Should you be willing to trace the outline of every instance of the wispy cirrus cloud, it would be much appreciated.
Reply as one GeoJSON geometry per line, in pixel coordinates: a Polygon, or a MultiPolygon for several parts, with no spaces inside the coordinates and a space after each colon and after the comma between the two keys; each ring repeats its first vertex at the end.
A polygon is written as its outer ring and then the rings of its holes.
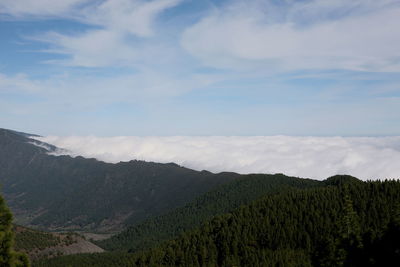
{"type": "Polygon", "coordinates": [[[39,83],[35,82],[30,79],[25,74],[7,75],[0,73],[0,93],[11,92],[37,93],[41,91],[41,87],[39,83]]]}
{"type": "Polygon", "coordinates": [[[184,166],[198,170],[206,169],[214,172],[231,171],[242,173],[284,173],[289,175],[319,179],[323,179],[336,174],[349,174],[364,179],[373,179],[400,178],[400,168],[398,164],[400,160],[400,137],[298,137],[282,136],[226,137],[222,136],[200,137],[179,136],[169,137],[145,137],[123,136],[115,137],[75,136],[65,137],[49,136],[37,139],[68,150],[61,153],[77,156],[92,157],[109,162],[129,161],[135,159],[167,163],[174,162],[184,166]]]}
{"type": "Polygon", "coordinates": [[[263,2],[257,1],[248,3],[244,1],[237,1],[215,9],[197,23],[186,29],[181,40],[182,46],[193,55],[209,66],[237,69],[243,66],[271,68],[283,71],[305,69],[341,69],[363,71],[392,71],[396,72],[400,71],[400,53],[398,49],[400,42],[400,31],[398,26],[400,22],[400,1],[395,0],[379,1],[351,1],[332,0],[328,1],[293,1],[275,4],[270,1],[263,2]]]}
{"type": "Polygon", "coordinates": [[[31,19],[37,17],[35,18],[52,17],[67,16],[76,10],[84,4],[89,2],[91,0],[63,0],[59,1],[47,0],[17,0],[19,1],[11,0],[2,0],[0,3],[0,14],[7,15],[11,18],[23,19],[27,17],[31,19]]]}
{"type": "MultiPolygon", "coordinates": [[[[183,0],[106,0],[98,1],[76,0],[53,1],[43,0],[35,1],[31,0],[13,1],[5,0],[0,5],[0,13],[16,18],[49,16],[76,21],[95,28],[70,33],[52,32],[29,37],[46,44],[50,47],[42,51],[66,56],[67,58],[47,61],[53,63],[87,67],[128,66],[139,67],[145,60],[148,65],[158,59],[142,55],[161,50],[165,53],[175,53],[175,57],[184,57],[182,48],[206,65],[219,68],[242,69],[248,67],[252,69],[266,68],[271,71],[285,71],[311,69],[338,69],[381,72],[396,72],[400,70],[400,55],[397,48],[400,44],[399,20],[400,14],[400,1],[394,0],[373,1],[367,0],[344,1],[340,0],[316,1],[286,1],[277,3],[273,1],[229,1],[204,11],[199,21],[185,25],[174,25],[176,38],[181,35],[180,44],[169,41],[160,31],[154,32],[154,26],[160,14],[167,10],[182,5],[183,0]]],[[[160,22],[160,29],[164,28],[160,22]]]]}
{"type": "Polygon", "coordinates": [[[179,4],[182,0],[155,0],[151,1],[137,0],[114,0],[92,1],[83,0],[51,1],[42,0],[38,2],[30,0],[25,0],[25,5],[16,1],[7,1],[1,4],[0,14],[5,14],[18,19],[45,19],[49,17],[57,19],[65,19],[78,22],[89,27],[89,29],[66,33],[54,31],[26,36],[26,39],[47,44],[49,48],[40,50],[47,53],[64,55],[64,59],[50,60],[46,62],[81,67],[102,67],[125,66],[137,67],[140,62],[150,50],[164,49],[166,45],[160,45],[160,40],[152,43],[145,40],[154,36],[154,23],[160,13],[179,4]]]}
{"type": "Polygon", "coordinates": [[[142,37],[150,37],[153,33],[152,25],[154,21],[159,14],[167,9],[177,6],[183,0],[154,0],[150,1],[138,0],[107,0],[101,2],[97,5],[94,5],[84,9],[76,15],[77,19],[89,24],[101,26],[108,29],[122,33],[128,33],[142,37]]]}
{"type": "Polygon", "coordinates": [[[44,50],[44,52],[65,55],[67,58],[52,60],[47,60],[47,63],[52,63],[70,66],[91,67],[124,66],[133,62],[139,57],[140,53],[133,45],[129,46],[124,40],[124,35],[108,30],[93,30],[86,32],[73,35],[67,35],[54,32],[49,32],[40,36],[30,37],[31,40],[35,40],[49,44],[51,48],[44,50]]]}
{"type": "Polygon", "coordinates": [[[400,55],[397,48],[400,44],[399,20],[400,14],[400,2],[396,0],[373,1],[367,0],[346,1],[340,0],[316,1],[289,1],[277,3],[273,1],[228,1],[219,6],[209,9],[198,22],[188,24],[186,27],[175,25],[177,29],[185,29],[182,33],[175,32],[177,39],[181,33],[180,44],[171,42],[159,31],[155,34],[153,26],[162,12],[180,5],[183,0],[155,0],[151,1],[137,0],[113,0],[93,1],[77,0],[55,1],[40,0],[40,1],[26,0],[22,1],[4,1],[1,13],[16,17],[50,15],[56,18],[67,18],[96,28],[70,33],[50,32],[29,37],[34,40],[46,43],[49,47],[45,52],[63,55],[67,58],[47,61],[53,63],[85,67],[129,66],[134,67],[151,63],[158,59],[147,56],[161,49],[166,54],[175,52],[175,57],[184,57],[181,47],[205,65],[218,68],[239,69],[245,68],[270,70],[270,72],[312,69],[338,69],[381,72],[396,72],[400,70],[400,55]]]}

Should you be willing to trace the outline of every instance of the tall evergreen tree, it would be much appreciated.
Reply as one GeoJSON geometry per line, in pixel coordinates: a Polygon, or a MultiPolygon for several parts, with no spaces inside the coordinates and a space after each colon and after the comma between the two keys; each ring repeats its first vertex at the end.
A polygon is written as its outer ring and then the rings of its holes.
{"type": "Polygon", "coordinates": [[[0,266],[5,267],[26,267],[30,266],[27,256],[24,254],[15,252],[13,249],[14,236],[12,230],[12,215],[10,211],[6,205],[4,200],[0,195],[0,266]]]}
{"type": "Polygon", "coordinates": [[[339,231],[340,229],[340,238],[349,242],[349,245],[358,247],[361,246],[361,238],[360,233],[361,231],[358,216],[353,207],[353,203],[349,195],[347,193],[344,198],[343,216],[341,221],[339,222],[340,224],[339,231]]]}
{"type": "Polygon", "coordinates": [[[338,246],[337,250],[337,254],[339,261],[340,265],[350,266],[354,265],[356,261],[363,245],[362,243],[360,223],[358,215],[354,209],[352,201],[346,189],[346,193],[344,198],[343,215],[339,223],[339,237],[337,241],[338,246]]]}

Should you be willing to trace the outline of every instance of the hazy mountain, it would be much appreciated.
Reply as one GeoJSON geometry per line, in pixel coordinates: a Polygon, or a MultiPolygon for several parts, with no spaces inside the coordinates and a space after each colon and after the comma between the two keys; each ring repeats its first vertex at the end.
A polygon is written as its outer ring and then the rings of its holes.
{"type": "Polygon", "coordinates": [[[51,229],[77,229],[116,230],[127,224],[137,223],[152,216],[161,214],[187,203],[199,195],[212,189],[216,186],[232,180],[240,175],[232,173],[213,174],[209,172],[200,172],[181,167],[175,164],[164,164],[140,161],[121,162],[116,164],[105,163],[94,159],[87,159],[82,157],[58,156],[48,155],[47,152],[54,151],[56,147],[31,139],[29,134],[21,133],[0,128],[0,181],[4,195],[15,216],[17,223],[51,229]]]}

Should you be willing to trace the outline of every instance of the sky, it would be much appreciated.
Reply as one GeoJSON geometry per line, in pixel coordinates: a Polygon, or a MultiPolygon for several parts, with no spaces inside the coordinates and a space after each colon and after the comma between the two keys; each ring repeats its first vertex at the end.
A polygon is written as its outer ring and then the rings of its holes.
{"type": "Polygon", "coordinates": [[[296,136],[394,136],[400,133],[400,0],[296,0],[279,1],[275,0],[151,0],[0,0],[0,127],[44,135],[79,136],[269,136],[277,135],[296,136]]]}

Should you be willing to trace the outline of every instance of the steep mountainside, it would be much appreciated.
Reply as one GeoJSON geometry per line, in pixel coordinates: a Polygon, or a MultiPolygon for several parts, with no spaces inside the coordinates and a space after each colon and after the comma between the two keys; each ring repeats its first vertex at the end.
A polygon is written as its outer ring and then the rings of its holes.
{"type": "Polygon", "coordinates": [[[175,164],[163,164],[139,161],[121,162],[116,164],[112,164],[82,157],[58,156],[47,155],[47,152],[57,148],[31,139],[28,134],[24,134],[0,128],[0,182],[5,197],[19,224],[28,225],[50,229],[119,230],[126,224],[138,223],[149,217],[161,214],[187,203],[199,195],[236,178],[239,174],[229,173],[214,174],[207,172],[199,172],[181,167],[175,164]]]}
{"type": "Polygon", "coordinates": [[[254,174],[250,175],[245,175],[229,183],[224,184],[211,191],[206,193],[183,207],[175,210],[163,215],[147,220],[141,224],[132,226],[117,235],[105,240],[95,243],[107,250],[125,250],[130,252],[151,247],[162,241],[173,238],[185,231],[195,228],[214,216],[232,211],[242,205],[248,204],[257,199],[268,194],[272,194],[295,188],[307,188],[319,186],[323,186],[324,182],[308,179],[304,179],[286,176],[282,174],[271,175],[261,174],[254,174]]]}

